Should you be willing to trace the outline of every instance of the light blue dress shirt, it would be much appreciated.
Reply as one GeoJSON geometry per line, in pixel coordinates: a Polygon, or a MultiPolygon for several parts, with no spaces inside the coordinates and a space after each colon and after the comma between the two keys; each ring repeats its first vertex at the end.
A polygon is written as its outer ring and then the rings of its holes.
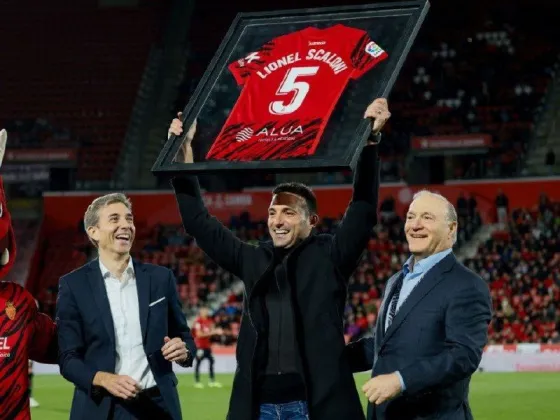
{"type": "MultiPolygon", "coordinates": [[[[403,266],[402,270],[404,275],[402,286],[397,304],[396,313],[397,315],[399,309],[415,287],[419,284],[425,274],[444,258],[452,252],[452,248],[451,248],[432,255],[421,260],[414,264],[411,272],[410,267],[412,266],[413,256],[410,256],[403,266]]],[[[401,384],[402,392],[406,389],[401,373],[397,371],[401,384]]],[[[388,317],[385,318],[385,332],[388,327],[388,317]]],[[[390,308],[390,302],[387,302],[387,308],[390,308]]]]}

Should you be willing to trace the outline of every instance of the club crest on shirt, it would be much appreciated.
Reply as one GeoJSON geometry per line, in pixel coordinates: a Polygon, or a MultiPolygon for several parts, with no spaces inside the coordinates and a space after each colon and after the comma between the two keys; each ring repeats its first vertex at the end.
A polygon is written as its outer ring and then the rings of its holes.
{"type": "Polygon", "coordinates": [[[15,317],[17,312],[13,302],[9,301],[6,301],[5,311],[7,316],[10,320],[14,320],[15,317]]]}

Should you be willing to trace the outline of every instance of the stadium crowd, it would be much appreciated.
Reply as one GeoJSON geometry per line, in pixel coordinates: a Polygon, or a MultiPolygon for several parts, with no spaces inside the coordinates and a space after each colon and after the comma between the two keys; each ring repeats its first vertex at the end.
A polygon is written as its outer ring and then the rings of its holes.
{"type": "Polygon", "coordinates": [[[546,196],[542,196],[540,203],[535,209],[514,209],[508,221],[509,229],[495,232],[493,237],[480,246],[475,257],[467,260],[465,264],[488,281],[491,288],[495,314],[490,329],[490,344],[527,342],[560,343],[560,256],[560,203],[551,203],[546,196]]]}
{"type": "MultiPolygon", "coordinates": [[[[424,27],[413,46],[390,96],[392,116],[384,130],[385,141],[380,146],[383,164],[381,170],[383,181],[399,181],[407,178],[407,157],[410,150],[410,136],[420,136],[483,133],[491,135],[493,144],[488,153],[476,155],[470,154],[454,157],[454,168],[449,177],[459,179],[486,178],[517,175],[530,146],[531,133],[542,109],[542,99],[558,69],[558,48],[539,32],[539,23],[532,21],[533,17],[510,9],[493,12],[483,6],[477,15],[450,21],[449,15],[428,17],[434,20],[424,27]]],[[[213,40],[205,38],[199,45],[195,39],[181,97],[188,97],[196,86],[205,68],[200,65],[214,54],[213,40]]],[[[319,173],[312,183],[326,184],[351,182],[351,173],[319,173]]],[[[218,89],[221,93],[214,106],[220,110],[234,102],[229,96],[239,94],[224,82],[218,89]]]]}
{"type": "MultiPolygon", "coordinates": [[[[487,280],[492,291],[495,316],[490,328],[490,343],[507,343],[528,342],[559,343],[560,319],[560,250],[560,203],[550,203],[545,196],[536,209],[513,209],[506,228],[498,231],[479,248],[476,257],[465,260],[466,265],[487,280]]],[[[401,268],[408,255],[406,242],[402,230],[403,220],[394,210],[390,199],[381,204],[381,221],[372,236],[358,268],[350,280],[348,301],[345,311],[345,334],[350,341],[356,339],[370,331],[375,322],[384,286],[390,276],[401,268]]],[[[147,245],[136,256],[143,260],[167,266],[176,273],[180,295],[190,315],[194,315],[199,305],[214,301],[235,279],[211,261],[196,247],[195,243],[176,226],[158,226],[154,231],[154,242],[147,245]]],[[[224,334],[213,339],[224,346],[234,342],[242,313],[242,293],[231,292],[222,304],[213,306],[212,316],[218,327],[223,328],[224,334]]],[[[252,221],[248,213],[231,219],[231,228],[240,238],[250,242],[267,238],[265,221],[252,221]]],[[[482,223],[476,207],[461,208],[461,198],[458,207],[460,228],[456,248],[469,241],[482,223]]],[[[326,219],[318,229],[332,233],[338,221],[326,219]]]]}
{"type": "MultiPolygon", "coordinates": [[[[360,337],[374,325],[377,311],[384,286],[390,276],[402,266],[408,255],[408,250],[402,227],[404,222],[400,215],[396,214],[394,199],[390,197],[381,203],[380,209],[381,221],[372,235],[359,267],[350,280],[348,304],[345,311],[346,335],[352,338],[360,337]]],[[[231,285],[234,280],[223,270],[205,256],[191,239],[177,226],[156,226],[152,236],[153,241],[135,255],[141,260],[165,266],[173,270],[177,278],[179,294],[183,300],[189,315],[195,314],[199,306],[215,300],[219,292],[231,285]]],[[[224,329],[224,335],[215,339],[224,345],[233,342],[240,321],[242,308],[242,294],[231,293],[227,298],[225,303],[214,310],[213,315],[218,327],[224,329]]],[[[253,221],[249,214],[245,213],[237,217],[232,218],[229,227],[240,239],[250,242],[267,239],[266,221],[253,221]]],[[[460,228],[456,248],[469,241],[480,226],[481,220],[475,207],[471,212],[460,212],[459,217],[460,228]]],[[[337,220],[325,219],[317,229],[323,232],[333,232],[336,228],[337,220]]]]}
{"type": "MultiPolygon", "coordinates": [[[[494,303],[495,316],[490,328],[490,343],[542,342],[547,343],[560,343],[560,241],[560,203],[551,203],[544,195],[535,209],[515,209],[508,211],[506,221],[478,250],[475,257],[464,260],[465,264],[480,275],[489,283],[494,303]]],[[[223,335],[212,339],[224,345],[235,342],[242,311],[242,293],[229,292],[223,295],[236,280],[206,256],[180,226],[168,225],[156,225],[153,229],[140,228],[133,256],[143,261],[168,267],[176,274],[179,296],[189,317],[195,316],[201,306],[209,306],[217,327],[223,329],[223,335]]],[[[358,268],[350,280],[348,301],[345,310],[345,334],[350,341],[356,339],[370,331],[375,322],[384,286],[390,276],[401,268],[408,255],[401,215],[396,213],[394,199],[389,198],[380,204],[380,222],[374,231],[358,268]]],[[[460,196],[456,205],[460,225],[456,249],[468,242],[482,225],[474,197],[460,196]]],[[[228,226],[241,240],[252,242],[267,239],[268,235],[265,220],[253,220],[247,212],[232,218],[228,226]]],[[[57,290],[55,283],[42,294],[42,309],[54,315],[57,290]]],[[[85,239],[73,250],[74,260],[83,263],[87,257],[92,258],[96,252],[85,239]]],[[[336,230],[337,220],[324,219],[318,229],[325,232],[336,230]]],[[[507,197],[500,195],[496,204],[507,206],[507,197]]]]}
{"type": "MultiPolygon", "coordinates": [[[[517,209],[512,211],[508,229],[496,232],[493,237],[480,246],[476,257],[465,261],[466,265],[487,280],[492,291],[495,316],[489,331],[491,344],[529,342],[560,343],[560,242],[560,204],[543,201],[537,210],[517,209]]],[[[349,297],[345,312],[345,334],[349,340],[354,340],[371,330],[375,322],[383,287],[391,274],[400,269],[407,257],[407,246],[402,233],[402,220],[395,214],[385,218],[373,235],[359,267],[352,278],[349,287],[349,297]]],[[[224,336],[215,339],[223,345],[234,341],[241,313],[242,294],[232,293],[224,304],[214,311],[214,320],[224,331],[224,336]]],[[[207,275],[202,290],[216,289],[214,281],[224,280],[218,274],[213,281],[207,275]]],[[[476,224],[478,219],[467,216],[463,220],[463,226],[480,227],[476,224]]],[[[465,242],[473,234],[462,228],[459,234],[465,242]]]]}
{"type": "MultiPolygon", "coordinates": [[[[487,155],[463,155],[454,158],[454,169],[451,178],[473,178],[511,176],[519,173],[520,165],[530,146],[531,131],[542,107],[543,96],[559,66],[555,47],[549,40],[535,33],[518,31],[519,19],[488,15],[482,19],[457,22],[445,32],[445,38],[438,31],[439,25],[429,25],[417,40],[391,94],[392,117],[385,130],[386,141],[382,142],[380,151],[383,161],[381,172],[383,181],[399,181],[407,178],[406,167],[411,135],[420,136],[477,133],[491,134],[494,145],[487,155]]],[[[45,117],[39,115],[34,118],[0,121],[11,133],[11,147],[38,147],[53,148],[81,143],[80,166],[88,166],[92,171],[98,169],[89,163],[91,147],[103,150],[104,144],[91,133],[85,133],[61,121],[55,124],[45,117]]],[[[203,57],[214,55],[213,43],[205,37],[203,45],[199,46],[193,41],[194,50],[188,53],[191,60],[180,98],[188,97],[205,70],[203,57]]],[[[348,183],[351,179],[350,172],[317,174],[312,183],[348,183]]],[[[219,85],[216,90],[220,93],[219,97],[237,95],[238,91],[225,85],[219,85]]],[[[218,108],[234,102],[227,98],[210,105],[218,108]]],[[[83,172],[78,178],[91,177],[90,173],[83,172]]],[[[103,112],[98,110],[94,117],[103,118],[103,112]]]]}

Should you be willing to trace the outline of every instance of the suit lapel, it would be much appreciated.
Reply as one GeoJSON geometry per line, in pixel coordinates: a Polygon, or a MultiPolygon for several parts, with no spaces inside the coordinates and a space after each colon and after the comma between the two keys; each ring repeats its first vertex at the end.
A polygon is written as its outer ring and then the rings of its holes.
{"type": "Polygon", "coordinates": [[[147,323],[149,310],[151,283],[151,277],[145,270],[144,266],[140,263],[134,262],[134,268],[136,280],[139,305],[140,322],[143,340],[145,340],[147,329],[147,323]]]}
{"type": "Polygon", "coordinates": [[[101,270],[99,266],[99,260],[95,259],[90,264],[90,269],[87,276],[88,277],[88,281],[92,290],[92,296],[99,309],[99,312],[108,334],[112,342],[115,343],[115,333],[111,310],[103,277],[102,278],[101,270]]]}
{"type": "Polygon", "coordinates": [[[451,253],[429,270],[411,292],[398,310],[393,321],[385,333],[381,342],[381,346],[383,346],[391,336],[400,326],[414,307],[438,284],[445,278],[442,276],[452,268],[456,261],[455,256],[451,253]]]}

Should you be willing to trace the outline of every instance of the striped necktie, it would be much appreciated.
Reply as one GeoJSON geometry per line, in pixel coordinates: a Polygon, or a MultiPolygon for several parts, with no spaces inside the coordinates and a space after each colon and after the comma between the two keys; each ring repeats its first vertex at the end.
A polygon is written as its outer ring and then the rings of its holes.
{"type": "Polygon", "coordinates": [[[387,316],[388,318],[387,328],[389,328],[395,316],[400,293],[403,283],[404,276],[400,276],[400,277],[395,285],[393,295],[390,303],[389,312],[387,316]]]}

